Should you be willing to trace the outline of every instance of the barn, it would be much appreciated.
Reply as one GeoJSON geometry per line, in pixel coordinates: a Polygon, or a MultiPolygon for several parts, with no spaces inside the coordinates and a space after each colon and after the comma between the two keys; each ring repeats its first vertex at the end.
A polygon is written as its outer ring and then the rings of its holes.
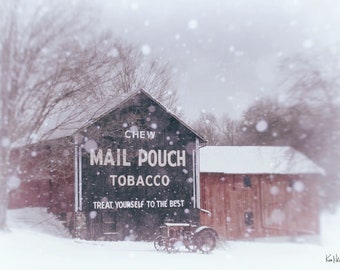
{"type": "Polygon", "coordinates": [[[301,153],[289,147],[253,146],[208,146],[201,149],[200,158],[200,195],[201,207],[209,212],[201,212],[201,222],[216,229],[221,237],[227,239],[239,239],[264,237],[295,236],[303,234],[317,234],[319,230],[319,215],[317,189],[318,185],[317,176],[324,173],[322,169],[301,153]]]}
{"type": "Polygon", "coordinates": [[[98,117],[85,122],[79,127],[61,131],[62,136],[14,150],[11,158],[20,160],[19,176],[22,180],[20,188],[10,192],[10,207],[37,206],[46,207],[61,218],[76,236],[85,239],[151,239],[158,230],[159,226],[166,220],[199,222],[199,176],[198,155],[199,149],[206,141],[146,92],[141,89],[109,110],[101,113],[98,117]]]}
{"type": "Polygon", "coordinates": [[[19,164],[9,197],[9,208],[30,207],[45,207],[61,219],[75,237],[84,239],[131,240],[151,240],[158,231],[158,227],[167,220],[178,222],[190,221],[198,224],[210,226],[217,230],[221,238],[236,239],[307,234],[317,234],[319,229],[319,216],[317,196],[317,176],[324,171],[305,156],[290,147],[273,147],[251,146],[234,147],[228,146],[206,146],[206,141],[186,124],[145,91],[141,90],[108,107],[89,108],[88,117],[81,121],[73,120],[78,125],[72,125],[66,128],[53,130],[49,140],[14,149],[11,156],[13,164],[19,164]],[[18,177],[21,184],[16,188],[18,177]]]}

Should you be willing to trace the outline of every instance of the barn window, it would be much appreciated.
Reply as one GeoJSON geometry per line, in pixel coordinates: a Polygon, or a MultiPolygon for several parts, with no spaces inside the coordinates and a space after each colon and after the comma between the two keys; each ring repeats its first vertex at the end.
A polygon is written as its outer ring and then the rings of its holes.
{"type": "Polygon", "coordinates": [[[254,224],[253,212],[249,211],[244,213],[244,217],[245,225],[249,226],[253,226],[254,224]]]}
{"type": "Polygon", "coordinates": [[[252,187],[251,178],[249,176],[244,176],[243,181],[244,188],[245,187],[252,187]]]}

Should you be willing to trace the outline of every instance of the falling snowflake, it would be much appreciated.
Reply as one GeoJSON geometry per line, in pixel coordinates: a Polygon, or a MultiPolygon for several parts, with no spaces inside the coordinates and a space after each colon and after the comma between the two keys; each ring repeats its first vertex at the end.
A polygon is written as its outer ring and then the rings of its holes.
{"type": "Polygon", "coordinates": [[[90,152],[92,150],[96,150],[98,147],[97,143],[93,140],[87,140],[84,145],[84,148],[86,152],[90,152]]]}
{"type": "Polygon", "coordinates": [[[156,110],[155,106],[152,105],[148,107],[149,112],[152,113],[156,111],[156,110]]]}
{"type": "Polygon", "coordinates": [[[10,139],[7,137],[3,137],[1,141],[1,145],[4,147],[8,147],[10,144],[10,139]]]}
{"type": "Polygon", "coordinates": [[[134,2],[130,4],[130,6],[131,10],[135,11],[139,9],[139,4],[136,2],[134,2]]]}
{"type": "Polygon", "coordinates": [[[270,194],[273,195],[277,195],[279,192],[279,188],[276,186],[272,186],[270,189],[270,194]]]}
{"type": "Polygon", "coordinates": [[[110,50],[107,55],[110,57],[114,57],[113,58],[118,56],[119,54],[118,50],[115,48],[114,48],[110,50]]]}
{"type": "Polygon", "coordinates": [[[309,39],[308,39],[303,42],[303,46],[305,49],[309,49],[313,47],[314,45],[314,41],[309,39]]]}
{"type": "Polygon", "coordinates": [[[95,219],[97,215],[97,212],[95,211],[91,211],[89,214],[90,219],[95,219]]]}
{"type": "Polygon", "coordinates": [[[295,181],[293,185],[293,187],[294,191],[298,192],[302,192],[303,191],[305,187],[304,188],[304,183],[300,181],[295,181]]]}
{"type": "Polygon", "coordinates": [[[18,188],[19,187],[21,182],[20,178],[15,175],[11,175],[11,177],[10,175],[7,181],[7,186],[9,190],[13,190],[18,188]]]}
{"type": "Polygon", "coordinates": [[[273,209],[270,215],[270,219],[266,222],[270,223],[267,225],[274,225],[272,224],[278,225],[282,225],[285,221],[286,218],[285,215],[284,211],[280,209],[273,209]]]}
{"type": "Polygon", "coordinates": [[[193,178],[188,178],[187,181],[189,183],[193,183],[193,178]]]}
{"type": "Polygon", "coordinates": [[[151,47],[149,45],[145,44],[143,46],[142,44],[141,50],[144,56],[145,55],[149,55],[151,52],[151,47]]]}
{"type": "Polygon", "coordinates": [[[130,127],[129,130],[133,133],[140,131],[139,130],[138,126],[134,125],[130,127]]]}
{"type": "Polygon", "coordinates": [[[189,21],[188,24],[188,28],[192,30],[196,29],[198,27],[198,23],[197,20],[193,19],[189,21]]]}
{"type": "Polygon", "coordinates": [[[267,130],[268,126],[268,125],[267,121],[263,120],[260,120],[256,125],[256,130],[259,132],[263,132],[267,130]]]}

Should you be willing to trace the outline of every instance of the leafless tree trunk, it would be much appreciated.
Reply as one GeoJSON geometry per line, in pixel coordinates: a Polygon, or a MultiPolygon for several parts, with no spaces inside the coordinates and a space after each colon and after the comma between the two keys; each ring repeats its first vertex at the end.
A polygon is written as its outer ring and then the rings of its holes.
{"type": "Polygon", "coordinates": [[[226,145],[230,146],[239,145],[242,132],[241,125],[239,121],[237,120],[233,120],[226,115],[223,115],[220,120],[221,140],[221,145],[226,145]]]}
{"type": "Polygon", "coordinates": [[[220,145],[220,141],[221,137],[218,121],[215,115],[211,113],[202,113],[199,118],[199,119],[195,121],[192,125],[194,129],[208,141],[208,145],[220,145]]]}
{"type": "Polygon", "coordinates": [[[173,113],[179,113],[177,106],[178,102],[178,98],[173,79],[174,75],[172,71],[171,66],[167,63],[163,63],[158,59],[150,59],[142,54],[142,52],[132,45],[128,45],[121,42],[116,42],[114,49],[119,62],[115,68],[114,73],[115,73],[114,80],[112,80],[112,89],[115,89],[122,93],[127,93],[136,91],[140,89],[143,89],[148,92],[154,97],[166,105],[173,113]]]}

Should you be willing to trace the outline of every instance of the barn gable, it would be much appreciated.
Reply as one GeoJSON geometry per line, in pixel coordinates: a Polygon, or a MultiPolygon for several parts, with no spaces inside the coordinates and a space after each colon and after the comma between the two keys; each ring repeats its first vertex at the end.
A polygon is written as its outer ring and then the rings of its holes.
{"type": "Polygon", "coordinates": [[[198,203],[198,178],[197,151],[205,140],[178,118],[169,112],[166,108],[144,91],[139,91],[129,98],[85,127],[80,129],[74,134],[76,159],[75,168],[76,188],[75,195],[76,199],[75,212],[96,213],[96,217],[87,220],[91,229],[91,238],[96,238],[103,230],[102,223],[104,211],[115,225],[109,230],[118,231],[120,235],[124,234],[126,225],[130,226],[138,237],[147,238],[144,234],[152,228],[158,227],[165,218],[180,220],[198,220],[197,207],[198,203]]]}

